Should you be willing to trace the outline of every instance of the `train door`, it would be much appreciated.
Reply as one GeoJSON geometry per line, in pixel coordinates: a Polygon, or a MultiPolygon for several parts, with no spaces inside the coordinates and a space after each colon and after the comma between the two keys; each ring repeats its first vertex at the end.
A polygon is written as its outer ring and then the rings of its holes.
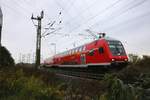
{"type": "Polygon", "coordinates": [[[96,63],[97,55],[97,53],[95,49],[92,49],[88,51],[87,56],[87,63],[91,64],[96,63]]]}
{"type": "Polygon", "coordinates": [[[104,63],[106,59],[106,51],[104,50],[104,46],[100,46],[97,51],[97,54],[96,58],[97,56],[96,63],[104,63]]]}
{"type": "Polygon", "coordinates": [[[100,48],[97,48],[89,50],[89,52],[87,54],[87,63],[91,64],[95,64],[102,63],[105,61],[105,57],[104,48],[102,47],[98,47],[100,48]]]}
{"type": "Polygon", "coordinates": [[[85,54],[81,54],[80,61],[81,59],[81,64],[86,64],[86,55],[85,54]]]}

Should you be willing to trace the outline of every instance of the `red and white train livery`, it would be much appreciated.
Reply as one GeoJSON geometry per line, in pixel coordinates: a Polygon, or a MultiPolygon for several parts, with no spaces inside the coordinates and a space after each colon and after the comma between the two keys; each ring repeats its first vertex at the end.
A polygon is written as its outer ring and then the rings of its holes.
{"type": "Polygon", "coordinates": [[[128,58],[124,48],[121,42],[118,40],[106,37],[102,37],[92,42],[69,50],[55,55],[52,57],[45,60],[44,63],[45,65],[56,66],[69,66],[67,65],[76,66],[104,66],[121,65],[126,65],[128,61],[128,58]]]}

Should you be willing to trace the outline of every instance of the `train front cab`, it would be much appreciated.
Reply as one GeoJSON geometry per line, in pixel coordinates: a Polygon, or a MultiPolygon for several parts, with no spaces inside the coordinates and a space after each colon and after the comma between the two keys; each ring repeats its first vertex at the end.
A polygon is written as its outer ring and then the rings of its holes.
{"type": "Polygon", "coordinates": [[[128,58],[126,54],[125,50],[121,42],[117,40],[106,40],[108,45],[109,51],[110,49],[109,55],[109,59],[111,63],[111,67],[114,68],[114,67],[119,69],[122,68],[126,67],[128,63],[128,58]]]}

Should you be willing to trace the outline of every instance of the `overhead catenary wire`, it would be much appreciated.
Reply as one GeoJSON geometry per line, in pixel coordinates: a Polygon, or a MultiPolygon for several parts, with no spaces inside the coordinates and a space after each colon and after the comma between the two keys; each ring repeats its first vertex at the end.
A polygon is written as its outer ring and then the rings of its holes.
{"type": "Polygon", "coordinates": [[[68,8],[71,9],[72,9],[73,5],[75,4],[75,0],[72,0],[72,2],[69,0],[70,2],[70,4],[68,8]]]}
{"type": "Polygon", "coordinates": [[[2,8],[11,10],[14,14],[15,13],[16,16],[19,12],[22,16],[22,17],[26,17],[24,16],[28,15],[23,12],[17,10],[17,8],[15,9],[16,8],[9,5],[5,3],[7,2],[3,3],[5,2],[1,2],[2,6],[2,8]]]}
{"type": "MultiPolygon", "coordinates": [[[[74,9],[74,13],[76,13],[76,16],[72,16],[69,18],[68,19],[69,21],[64,22],[67,24],[71,24],[69,23],[77,19],[83,19],[83,18],[81,15],[82,15],[81,12],[78,12],[82,9],[78,7],[75,5],[76,2],[77,3],[77,1],[75,2],[74,0],[74,4],[74,5],[71,5],[72,9],[74,9]],[[80,17],[77,16],[79,16],[80,14],[80,17]],[[70,20],[71,20],[71,21],[70,22],[70,20]],[[81,17],[82,17],[82,18],[81,18],[81,17]]],[[[70,7],[68,13],[71,11],[70,7]]],[[[82,13],[85,13],[83,10],[82,13]]]]}
{"type": "Polygon", "coordinates": [[[19,6],[15,6],[18,7],[23,10],[23,12],[27,14],[27,15],[33,13],[31,11],[27,9],[23,6],[22,7],[22,3],[17,2],[19,1],[13,0],[14,3],[18,5],[19,6]]]}
{"type": "Polygon", "coordinates": [[[143,1],[137,3],[125,10],[120,14],[123,14],[130,10],[139,6],[145,2],[147,0],[143,0],[143,1]]]}
{"type": "Polygon", "coordinates": [[[84,24],[85,24],[91,20],[92,20],[96,17],[103,14],[103,13],[112,8],[116,5],[122,1],[123,0],[117,0],[117,1],[113,3],[99,12],[95,15],[89,18],[82,23],[82,25],[79,25],[72,29],[71,32],[72,32],[80,27],[84,24]]]}
{"type": "MultiPolygon", "coordinates": [[[[20,14],[23,15],[23,16],[27,14],[22,14],[24,13],[20,11],[22,10],[17,10],[18,13],[18,11],[22,13],[20,14]]],[[[7,9],[10,9],[6,7],[4,7],[7,9]]],[[[136,2],[136,1],[135,0],[135,2],[136,2]]],[[[13,8],[13,7],[12,6],[12,8],[13,8]]],[[[18,8],[19,8],[19,7],[18,6],[18,8]]],[[[11,10],[12,10],[12,9],[11,8],[11,10]]],[[[66,10],[67,10],[67,9],[66,8],[66,10]]],[[[107,30],[107,29],[106,28],[106,30],[107,30]]]]}
{"type": "MultiPolygon", "coordinates": [[[[57,28],[52,27],[55,25],[56,21],[51,21],[51,22],[46,25],[50,25],[49,26],[48,28],[45,28],[45,30],[42,34],[41,36],[44,37],[51,34],[56,33],[54,32],[61,30],[59,29],[63,29],[61,27],[57,28]],[[48,33],[46,33],[50,30],[54,30],[52,32],[48,33]]],[[[60,10],[59,14],[59,18],[61,16],[62,12],[60,10]]],[[[63,23],[62,22],[61,18],[59,21],[59,24],[63,23]]]]}
{"type": "MultiPolygon", "coordinates": [[[[102,20],[97,21],[97,23],[93,23],[95,24],[89,26],[90,29],[92,27],[95,26],[101,22],[99,21],[102,21],[106,23],[107,20],[107,22],[111,20],[112,20],[113,15],[116,16],[113,18],[116,18],[125,13],[126,13],[126,11],[128,11],[136,7],[137,6],[138,6],[144,3],[146,0],[142,0],[142,1],[137,3],[131,7],[126,6],[125,8],[128,7],[127,10],[126,10],[126,9],[119,14],[114,14],[113,13],[109,16],[110,17],[105,20],[105,21],[101,19],[102,20]]],[[[114,6],[120,2],[119,0],[117,1],[116,2],[112,4],[112,6],[111,5],[105,9],[109,10],[110,8],[114,8],[113,7],[114,6]]],[[[86,21],[84,22],[80,25],[75,27],[76,28],[73,28],[71,32],[72,32],[80,27],[86,23],[90,21],[86,21]]],[[[92,20],[93,18],[92,17],[90,18],[87,20],[92,20]]],[[[94,16],[93,17],[99,16],[99,14],[98,14],[94,16]]],[[[100,13],[100,15],[102,14],[104,13],[100,13]]],[[[104,11],[105,13],[105,10],[101,10],[104,11]]]]}
{"type": "MultiPolygon", "coordinates": [[[[74,20],[78,18],[80,18],[78,17],[85,13],[90,11],[88,10],[93,7],[94,7],[93,4],[94,6],[97,1],[96,1],[89,6],[84,9],[83,10],[83,11],[72,18],[68,18],[70,19],[65,23],[70,23],[71,21],[69,20],[74,20]]],[[[84,2],[82,0],[80,1],[84,2]]],[[[70,6],[73,7],[73,5],[70,6]]]]}
{"type": "Polygon", "coordinates": [[[60,4],[61,3],[56,0],[54,0],[55,4],[61,9],[59,10],[64,12],[62,13],[66,13],[71,19],[73,18],[68,11],[69,10],[65,10],[65,8],[60,4]]]}
{"type": "Polygon", "coordinates": [[[108,22],[113,20],[114,19],[119,17],[123,14],[141,5],[147,1],[148,0],[143,0],[130,7],[121,12],[120,13],[113,16],[113,14],[110,16],[108,16],[110,17],[105,20],[101,20],[97,21],[98,22],[90,26],[89,27],[91,28],[96,25],[97,27],[98,24],[102,24],[102,23],[99,22],[101,21],[105,22],[104,24],[103,22],[103,25],[106,23],[108,24],[108,22]]]}
{"type": "Polygon", "coordinates": [[[110,31],[108,30],[114,30],[120,28],[117,26],[121,26],[128,25],[130,23],[135,22],[133,21],[139,22],[141,20],[139,19],[143,19],[147,16],[150,16],[150,12],[147,12],[143,14],[130,19],[127,19],[127,20],[116,24],[109,27],[104,28],[104,30],[110,31]]]}
{"type": "Polygon", "coordinates": [[[56,29],[53,31],[46,34],[44,34],[40,37],[44,37],[48,35],[53,34],[57,31],[61,30],[61,28],[57,28],[59,29],[56,29]]]}
{"type": "Polygon", "coordinates": [[[56,22],[56,21],[51,22],[53,23],[48,23],[49,26],[43,34],[42,32],[42,36],[46,36],[45,35],[56,22]]]}

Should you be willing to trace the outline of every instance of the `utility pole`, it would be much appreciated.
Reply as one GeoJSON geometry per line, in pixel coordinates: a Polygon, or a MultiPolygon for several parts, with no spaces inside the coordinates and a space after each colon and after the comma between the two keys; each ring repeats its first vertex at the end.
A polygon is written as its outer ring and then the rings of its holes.
{"type": "Polygon", "coordinates": [[[2,28],[3,20],[3,16],[2,11],[0,6],[0,48],[1,46],[1,38],[2,28]]]}
{"type": "Polygon", "coordinates": [[[3,16],[2,11],[0,6],[0,65],[1,67],[1,59],[2,59],[1,55],[1,51],[2,47],[1,46],[2,46],[1,42],[1,38],[2,28],[3,20],[3,16]]]}
{"type": "Polygon", "coordinates": [[[37,34],[36,47],[36,52],[35,65],[36,69],[40,64],[41,59],[40,61],[41,57],[41,23],[44,16],[44,11],[41,11],[41,12],[40,16],[34,17],[33,18],[33,14],[31,18],[33,20],[34,20],[38,21],[37,30],[37,34]]]}

